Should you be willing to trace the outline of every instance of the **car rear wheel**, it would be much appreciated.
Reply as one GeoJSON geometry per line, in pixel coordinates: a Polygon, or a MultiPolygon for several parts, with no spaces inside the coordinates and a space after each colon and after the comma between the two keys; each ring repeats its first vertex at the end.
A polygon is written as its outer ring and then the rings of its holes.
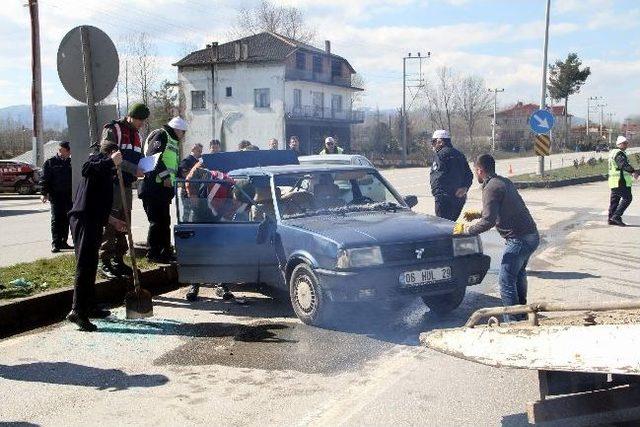
{"type": "Polygon", "coordinates": [[[303,263],[296,266],[293,271],[289,282],[291,303],[297,316],[303,323],[316,326],[322,325],[325,320],[326,316],[328,302],[321,290],[318,278],[308,264],[303,263]]]}
{"type": "Polygon", "coordinates": [[[422,296],[422,300],[429,308],[432,312],[438,316],[442,316],[447,314],[459,307],[463,300],[466,292],[466,287],[460,287],[451,292],[446,294],[429,296],[422,296]]]}

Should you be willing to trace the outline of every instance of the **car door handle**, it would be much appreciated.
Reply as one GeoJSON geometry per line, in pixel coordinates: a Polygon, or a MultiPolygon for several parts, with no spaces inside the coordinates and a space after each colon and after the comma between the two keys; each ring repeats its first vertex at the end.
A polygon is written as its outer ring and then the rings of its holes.
{"type": "Polygon", "coordinates": [[[176,236],[182,239],[187,239],[193,237],[195,234],[196,233],[192,230],[178,230],[180,231],[176,231],[175,234],[176,236]]]}

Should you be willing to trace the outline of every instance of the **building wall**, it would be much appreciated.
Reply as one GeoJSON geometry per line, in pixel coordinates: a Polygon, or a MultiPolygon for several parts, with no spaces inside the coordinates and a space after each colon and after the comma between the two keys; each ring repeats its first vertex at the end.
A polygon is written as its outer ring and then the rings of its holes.
{"type": "Polygon", "coordinates": [[[353,90],[345,87],[335,86],[312,82],[300,81],[286,81],[284,86],[285,88],[285,108],[288,113],[294,105],[294,89],[301,89],[301,106],[313,106],[312,92],[322,92],[324,97],[324,109],[331,109],[331,103],[332,95],[338,95],[342,96],[342,103],[343,111],[351,111],[351,97],[353,90]]]}
{"type": "Polygon", "coordinates": [[[237,64],[217,64],[213,73],[214,85],[212,95],[212,68],[180,69],[179,76],[186,104],[185,117],[189,124],[184,151],[188,151],[196,142],[207,144],[210,139],[215,138],[221,140],[226,151],[234,151],[240,141],[246,139],[261,148],[267,148],[267,139],[275,137],[282,143],[285,130],[283,93],[284,87],[284,64],[265,64],[237,63],[237,64]],[[254,89],[269,89],[270,106],[266,108],[254,107],[254,89]],[[192,109],[192,91],[205,91],[206,106],[202,109],[192,109]],[[227,97],[226,87],[231,87],[231,96],[227,97]]]}

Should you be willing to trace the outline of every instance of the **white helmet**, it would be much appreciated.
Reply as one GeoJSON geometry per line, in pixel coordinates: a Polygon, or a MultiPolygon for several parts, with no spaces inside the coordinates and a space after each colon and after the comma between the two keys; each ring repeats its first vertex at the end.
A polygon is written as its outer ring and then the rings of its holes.
{"type": "Polygon", "coordinates": [[[619,135],[616,140],[616,145],[619,146],[627,142],[627,138],[621,135],[619,135]]]}
{"type": "Polygon", "coordinates": [[[186,131],[187,129],[187,122],[183,119],[179,117],[174,117],[168,122],[168,126],[172,128],[177,130],[186,131]]]}
{"type": "Polygon", "coordinates": [[[434,131],[432,136],[432,140],[441,139],[450,139],[450,135],[448,131],[446,130],[441,130],[443,129],[439,130],[436,130],[434,131]]]}

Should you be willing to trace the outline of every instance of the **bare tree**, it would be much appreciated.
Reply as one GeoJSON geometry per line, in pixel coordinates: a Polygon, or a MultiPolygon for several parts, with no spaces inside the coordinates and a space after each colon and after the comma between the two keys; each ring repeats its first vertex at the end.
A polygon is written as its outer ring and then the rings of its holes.
{"type": "Polygon", "coordinates": [[[450,67],[443,66],[436,70],[436,76],[434,84],[426,88],[427,110],[430,120],[435,127],[448,130],[451,134],[452,125],[452,121],[457,108],[456,104],[457,98],[455,95],[455,90],[458,80],[457,76],[450,67]]]}
{"type": "Polygon", "coordinates": [[[156,49],[155,45],[150,39],[149,34],[142,32],[134,37],[132,48],[133,55],[134,77],[136,85],[136,91],[142,102],[149,106],[152,93],[157,80],[158,70],[156,55],[156,49]]]}
{"type": "Polygon", "coordinates": [[[491,96],[487,90],[483,79],[476,76],[468,76],[461,80],[456,91],[457,103],[459,114],[465,126],[470,145],[472,143],[476,128],[481,119],[486,118],[491,106],[491,96]]]}
{"type": "Polygon", "coordinates": [[[277,33],[292,39],[306,43],[312,42],[315,37],[315,30],[306,23],[304,15],[302,11],[296,7],[278,6],[267,0],[264,0],[255,7],[249,8],[241,8],[238,13],[237,21],[230,34],[235,37],[243,37],[266,31],[277,33]]]}
{"type": "MultiPolygon", "coordinates": [[[[351,86],[362,89],[364,89],[366,84],[365,80],[361,74],[356,73],[351,75],[351,86]]],[[[354,90],[351,95],[351,104],[353,108],[353,105],[358,106],[361,104],[363,96],[363,92],[354,90]]]]}

